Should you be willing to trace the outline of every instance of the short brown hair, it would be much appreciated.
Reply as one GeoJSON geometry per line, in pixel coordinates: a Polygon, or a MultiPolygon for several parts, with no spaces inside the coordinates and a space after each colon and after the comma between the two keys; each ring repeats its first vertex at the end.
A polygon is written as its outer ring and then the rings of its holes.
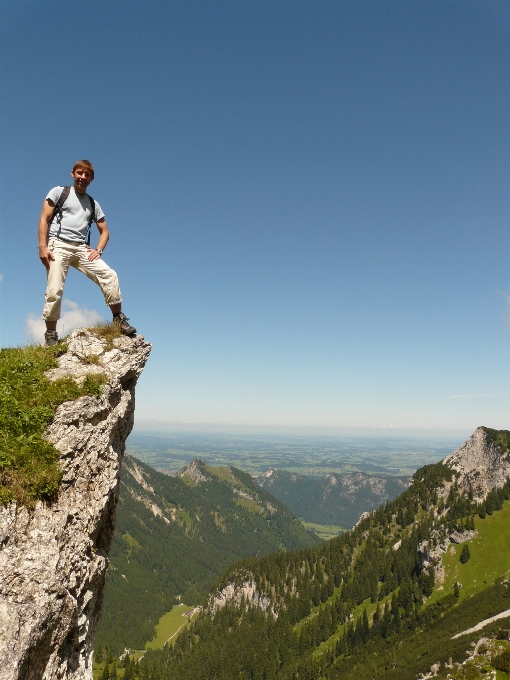
{"type": "Polygon", "coordinates": [[[94,167],[92,163],[88,160],[84,159],[81,159],[76,162],[73,167],[73,172],[79,167],[81,167],[90,170],[92,174],[92,178],[94,178],[94,167]]]}

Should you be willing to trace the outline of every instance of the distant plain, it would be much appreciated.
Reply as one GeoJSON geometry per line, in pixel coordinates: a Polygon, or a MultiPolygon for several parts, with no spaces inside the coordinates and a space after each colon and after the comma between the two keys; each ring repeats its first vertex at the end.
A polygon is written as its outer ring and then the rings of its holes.
{"type": "Polygon", "coordinates": [[[359,471],[367,474],[384,475],[410,475],[423,465],[438,462],[454,451],[465,439],[452,436],[420,437],[348,437],[265,435],[175,432],[169,433],[142,431],[135,431],[127,440],[127,452],[161,472],[172,473],[180,469],[195,458],[200,458],[210,465],[219,466],[231,465],[243,470],[256,477],[270,467],[306,475],[322,476],[330,472],[345,474],[359,471]]]}

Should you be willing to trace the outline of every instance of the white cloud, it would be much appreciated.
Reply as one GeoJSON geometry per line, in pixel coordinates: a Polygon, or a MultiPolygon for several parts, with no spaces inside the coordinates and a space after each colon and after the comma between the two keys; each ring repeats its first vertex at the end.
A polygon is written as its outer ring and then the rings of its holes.
{"type": "MultiPolygon", "coordinates": [[[[79,327],[90,327],[105,319],[95,310],[81,309],[76,302],[65,300],[62,302],[63,314],[57,324],[57,330],[60,337],[79,327]]],[[[26,323],[26,331],[28,336],[37,343],[44,343],[45,321],[40,317],[30,314],[26,323]]]]}

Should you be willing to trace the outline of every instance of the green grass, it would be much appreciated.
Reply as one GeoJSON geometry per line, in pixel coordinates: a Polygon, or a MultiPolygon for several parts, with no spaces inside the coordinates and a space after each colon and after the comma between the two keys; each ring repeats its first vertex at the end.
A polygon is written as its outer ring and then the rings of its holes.
{"type": "Polygon", "coordinates": [[[220,479],[230,484],[234,482],[231,471],[228,467],[218,467],[206,465],[205,467],[208,472],[214,475],[220,479]]]}
{"type": "MultiPolygon", "coordinates": [[[[455,582],[463,583],[460,592],[459,602],[485,589],[496,581],[500,577],[510,571],[510,535],[508,528],[510,521],[510,501],[506,501],[501,511],[496,512],[491,516],[487,515],[485,519],[475,518],[475,528],[479,534],[468,542],[471,554],[470,560],[465,564],[460,563],[460,556],[464,544],[449,546],[450,550],[443,558],[446,579],[440,591],[438,583],[431,598],[426,602],[426,606],[433,604],[447,594],[453,592],[455,582]]],[[[369,621],[371,620],[377,605],[371,603],[369,598],[353,610],[354,620],[361,616],[366,607],[369,621]]],[[[337,632],[330,638],[321,644],[314,652],[314,656],[318,656],[333,645],[342,634],[345,626],[340,626],[337,632]]],[[[311,616],[323,606],[319,605],[312,613],[311,616]]],[[[387,597],[379,605],[383,608],[387,597]]],[[[307,527],[311,527],[310,523],[302,522],[307,527]]]]}
{"type": "MultiPolygon", "coordinates": [[[[442,666],[438,679],[445,680],[447,672],[443,665],[451,656],[454,662],[466,661],[466,650],[471,650],[471,643],[483,637],[494,637],[500,627],[508,628],[508,618],[490,624],[482,630],[453,639],[454,634],[470,628],[507,607],[506,602],[510,602],[506,586],[499,582],[461,602],[452,602],[455,598],[451,595],[440,604],[433,605],[419,622],[417,628],[403,626],[401,632],[387,639],[377,636],[364,645],[357,648],[351,656],[339,658],[335,664],[339,674],[332,676],[344,680],[376,679],[395,680],[415,680],[420,672],[425,673],[434,662],[440,661],[442,666]]],[[[491,675],[482,675],[487,680],[495,680],[491,675]]]]}
{"type": "Polygon", "coordinates": [[[240,497],[242,498],[235,498],[234,502],[238,505],[244,508],[249,512],[253,514],[260,514],[264,512],[262,508],[253,500],[240,497]]]}
{"type": "Polygon", "coordinates": [[[305,521],[300,518],[301,522],[305,528],[313,531],[321,538],[326,541],[331,539],[346,531],[343,527],[335,525],[324,525],[305,521]]]}
{"type": "MultiPolygon", "coordinates": [[[[173,606],[171,611],[163,615],[156,626],[156,635],[151,641],[146,643],[145,650],[154,649],[162,649],[166,642],[170,640],[183,626],[187,625],[189,621],[188,617],[182,615],[186,612],[194,608],[183,604],[173,606]]],[[[196,618],[196,614],[195,616],[191,618],[196,618]]]]}
{"type": "MultiPolygon", "coordinates": [[[[345,622],[340,624],[339,625],[337,631],[315,649],[313,653],[313,657],[316,658],[320,657],[326,650],[331,649],[344,634],[345,631],[349,623],[345,622]]],[[[352,610],[353,619],[355,623],[363,614],[363,610],[367,609],[367,615],[371,625],[373,616],[378,604],[372,604],[370,598],[367,598],[366,600],[352,610]]],[[[340,588],[335,590],[340,590],[340,588]]]]}
{"type": "Polygon", "coordinates": [[[484,589],[510,570],[510,533],[508,529],[510,522],[510,501],[506,501],[501,511],[496,512],[492,515],[487,515],[485,519],[475,518],[475,528],[478,533],[474,538],[468,541],[471,557],[465,565],[460,562],[460,556],[464,544],[449,546],[449,552],[442,557],[445,574],[445,584],[436,584],[433,594],[427,604],[431,604],[447,594],[453,592],[455,582],[461,582],[460,601],[484,589]]]}
{"type": "Polygon", "coordinates": [[[240,489],[243,490],[250,495],[253,495],[253,490],[252,490],[239,480],[235,478],[230,467],[218,466],[214,466],[206,465],[205,468],[209,473],[215,476],[219,479],[240,489]]]}
{"type": "MultiPolygon", "coordinates": [[[[184,612],[190,611],[194,607],[181,604],[173,606],[172,610],[163,615],[155,627],[156,631],[156,636],[150,641],[146,643],[145,650],[134,650],[130,656],[136,661],[139,661],[144,655],[147,650],[154,649],[162,649],[169,640],[172,645],[177,636],[176,633],[184,626],[189,625],[189,622],[197,618],[197,613],[189,619],[183,616],[184,612]]],[[[102,674],[105,664],[104,660],[100,665],[94,661],[93,670],[93,680],[99,680],[102,674]]],[[[124,669],[118,667],[117,672],[119,680],[124,676],[124,669]]],[[[119,663],[117,658],[114,660],[119,663]]]]}
{"type": "Polygon", "coordinates": [[[115,323],[111,322],[100,322],[93,327],[87,329],[107,342],[106,350],[108,351],[114,347],[113,342],[115,338],[121,337],[122,335],[119,325],[115,323]]]}
{"type": "Polygon", "coordinates": [[[0,350],[0,506],[12,501],[31,507],[39,500],[51,500],[57,492],[61,476],[58,451],[43,436],[59,405],[66,401],[74,400],[86,394],[99,396],[104,376],[88,376],[81,388],[70,377],[51,382],[44,376],[44,372],[57,366],[56,358],[67,350],[64,342],[52,347],[29,346],[22,348],[8,348],[0,350]]]}

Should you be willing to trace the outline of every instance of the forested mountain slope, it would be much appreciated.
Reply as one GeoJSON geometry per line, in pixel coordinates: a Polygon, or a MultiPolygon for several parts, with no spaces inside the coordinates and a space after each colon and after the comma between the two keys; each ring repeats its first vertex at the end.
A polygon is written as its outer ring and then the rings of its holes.
{"type": "Polygon", "coordinates": [[[443,679],[466,659],[466,651],[482,634],[469,629],[503,611],[503,618],[484,627],[483,635],[494,635],[510,621],[510,591],[508,579],[510,565],[508,453],[509,432],[479,428],[463,447],[444,462],[423,467],[414,474],[412,484],[404,493],[359,522],[354,529],[322,545],[290,553],[281,553],[245,560],[229,568],[210,594],[207,607],[191,628],[180,635],[173,647],[145,655],[140,671],[147,680],[255,679],[278,680],[360,679],[411,680],[431,669],[443,679]],[[500,536],[495,551],[494,526],[500,536]]]}
{"type": "Polygon", "coordinates": [[[168,476],[158,472],[133,458],[126,455],[122,472],[116,528],[107,575],[103,613],[97,635],[97,645],[105,645],[118,654],[125,648],[141,648],[154,635],[154,626],[161,615],[172,608],[178,595],[185,604],[200,603],[220,574],[231,564],[246,556],[262,555],[281,550],[293,550],[318,543],[317,537],[307,531],[285,506],[255,484],[250,476],[234,468],[211,468],[196,459],[176,476],[168,476]]]}
{"type": "Polygon", "coordinates": [[[406,489],[410,481],[410,477],[385,476],[368,475],[360,472],[345,475],[330,473],[322,477],[305,476],[286,471],[270,468],[256,479],[256,483],[288,506],[296,515],[307,521],[322,524],[333,524],[348,529],[352,528],[363,512],[374,510],[387,500],[392,500],[406,489]]]}

